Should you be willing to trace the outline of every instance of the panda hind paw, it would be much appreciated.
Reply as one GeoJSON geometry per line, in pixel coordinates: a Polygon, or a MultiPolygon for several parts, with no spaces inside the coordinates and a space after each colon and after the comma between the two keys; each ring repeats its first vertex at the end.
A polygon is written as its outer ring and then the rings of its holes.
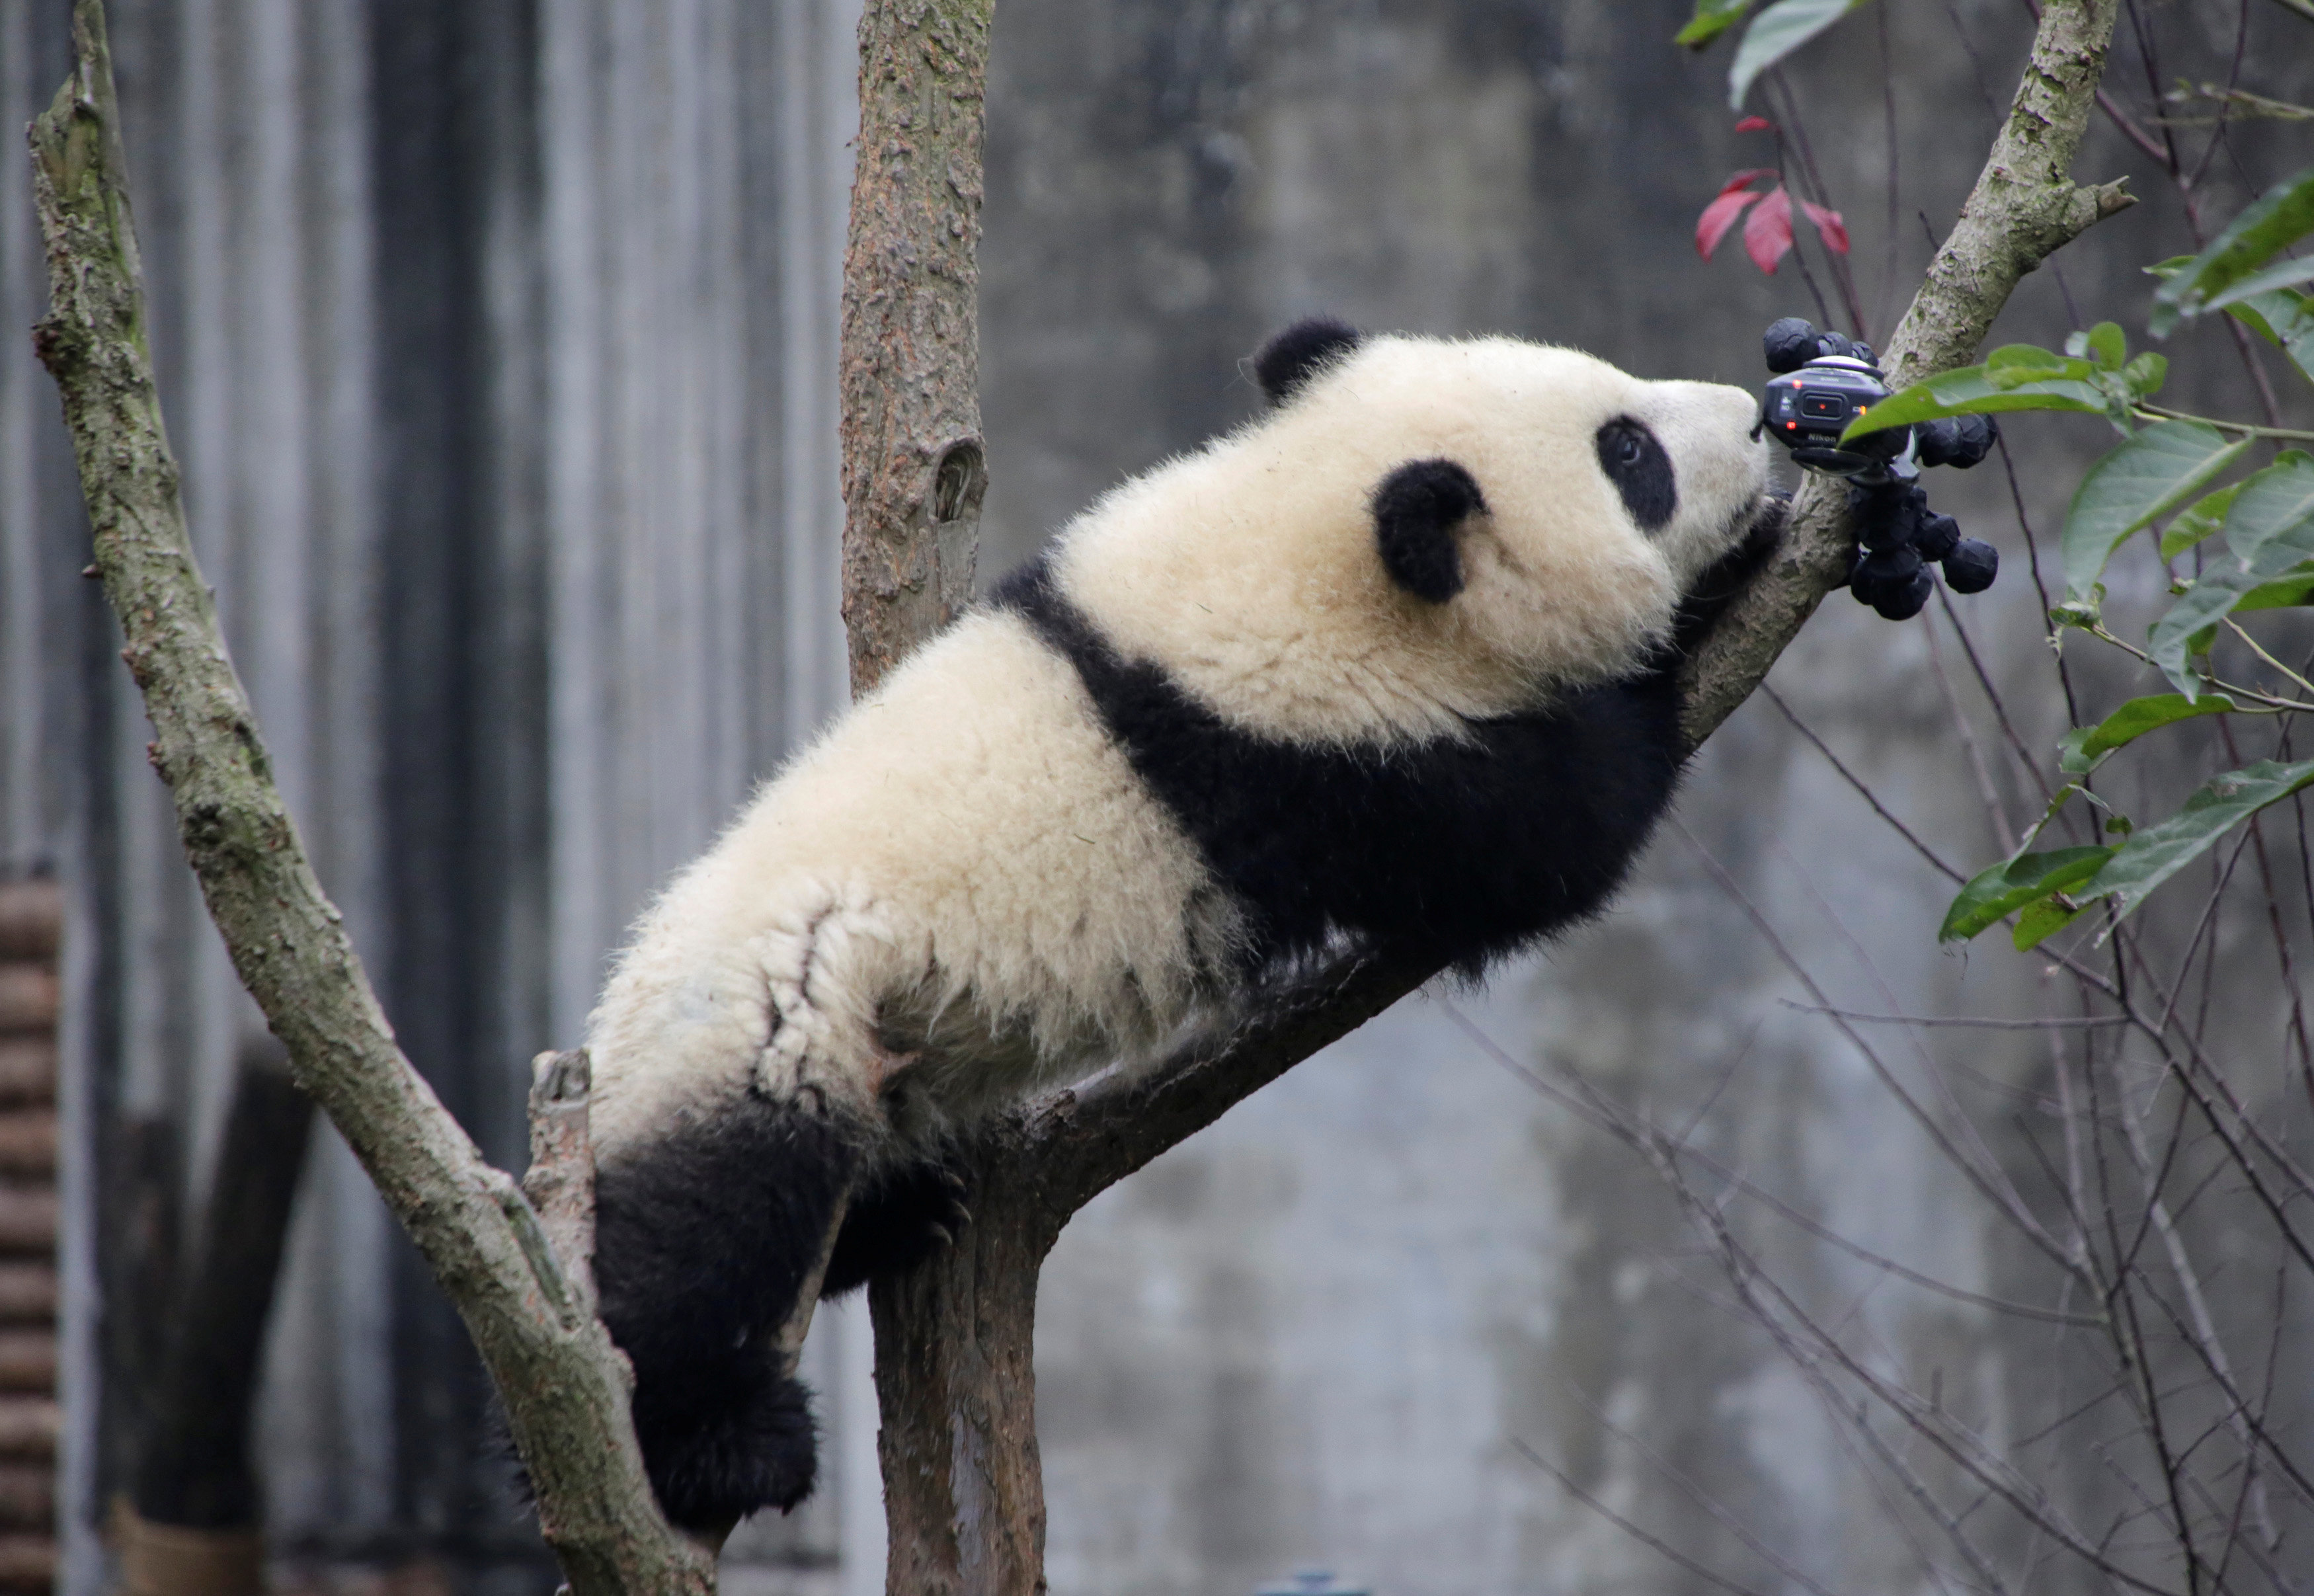
{"type": "Polygon", "coordinates": [[[969,1184],[961,1172],[944,1162],[927,1160],[883,1175],[854,1197],[839,1233],[824,1277],[822,1295],[829,1298],[855,1288],[877,1275],[905,1271],[950,1246],[971,1221],[969,1184]]]}
{"type": "Polygon", "coordinates": [[[640,1410],[636,1415],[649,1477],[668,1520],[684,1529],[722,1530],[763,1508],[790,1511],[810,1495],[816,1483],[817,1434],[806,1389],[793,1378],[774,1378],[729,1395],[735,1398],[711,1414],[688,1415],[701,1422],[658,1426],[640,1410]]]}

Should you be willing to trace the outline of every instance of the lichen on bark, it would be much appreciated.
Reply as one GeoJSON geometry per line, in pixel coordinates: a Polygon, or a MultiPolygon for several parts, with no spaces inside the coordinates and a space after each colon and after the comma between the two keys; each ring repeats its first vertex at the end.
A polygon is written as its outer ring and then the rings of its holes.
{"type": "Polygon", "coordinates": [[[704,1596],[714,1589],[713,1556],[667,1525],[648,1486],[627,1411],[631,1377],[591,1307],[582,1248],[562,1254],[511,1176],[490,1165],[401,1052],[335,908],[322,890],[283,801],[188,539],[178,477],[147,354],[142,278],[101,0],[75,0],[74,74],[29,131],[34,190],[49,266],[51,307],[34,332],[35,349],[56,379],[77,460],[99,573],[124,636],[123,654],[155,728],[150,758],[173,797],[183,846],[237,972],[287,1050],[292,1075],[340,1131],[464,1321],[505,1402],[510,1432],[531,1475],[543,1530],[578,1596],[704,1596]]]}

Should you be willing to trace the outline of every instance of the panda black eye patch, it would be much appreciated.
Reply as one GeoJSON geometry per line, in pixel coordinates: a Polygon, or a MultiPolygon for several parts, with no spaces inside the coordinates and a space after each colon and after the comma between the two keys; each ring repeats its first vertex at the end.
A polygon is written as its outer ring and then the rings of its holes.
{"type": "Polygon", "coordinates": [[[1377,488],[1372,501],[1379,551],[1386,570],[1403,589],[1432,604],[1444,604],[1465,586],[1454,530],[1471,515],[1487,509],[1479,485],[1468,469],[1448,459],[1409,462],[1392,470],[1377,488]]]}
{"type": "Polygon", "coordinates": [[[1630,418],[1620,418],[1601,427],[1595,439],[1601,467],[1618,489],[1634,521],[1645,531],[1656,532],[1669,523],[1677,505],[1675,476],[1670,459],[1654,433],[1643,423],[1630,418]]]}

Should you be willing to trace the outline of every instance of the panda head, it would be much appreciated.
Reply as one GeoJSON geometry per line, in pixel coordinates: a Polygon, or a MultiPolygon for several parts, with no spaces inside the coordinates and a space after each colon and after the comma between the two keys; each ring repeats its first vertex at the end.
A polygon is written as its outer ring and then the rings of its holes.
{"type": "Polygon", "coordinates": [[[1362,333],[1337,321],[1307,321],[1277,334],[1250,363],[1270,409],[1244,429],[1113,493],[1071,530],[1058,557],[1070,592],[1126,652],[1151,657],[1231,718],[1297,738],[1362,739],[1376,727],[1421,733],[1531,705],[1539,695],[1627,675],[1668,636],[1683,594],[1744,537],[1764,509],[1768,447],[1751,436],[1757,404],[1748,391],[1703,383],[1641,380],[1577,351],[1498,337],[1458,340],[1362,333]]]}

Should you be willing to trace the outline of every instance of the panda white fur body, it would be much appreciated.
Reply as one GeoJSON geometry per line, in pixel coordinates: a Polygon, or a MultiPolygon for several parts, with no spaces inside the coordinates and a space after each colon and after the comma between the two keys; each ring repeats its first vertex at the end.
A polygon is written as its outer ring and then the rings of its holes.
{"type": "Polygon", "coordinates": [[[919,1255],[951,1198],[936,1164],[941,1133],[1000,1103],[1153,1048],[1198,1016],[1230,1014],[1284,964],[1347,937],[1473,968],[1597,908],[1667,801],[1679,763],[1670,646],[1683,596],[1762,542],[1766,464],[1751,395],[1729,387],[1639,381],[1585,355],[1506,339],[1364,339],[1333,322],[1289,329],[1258,360],[1271,413],[1115,489],[1068,525],[1045,558],[920,650],[773,780],[645,914],[591,1021],[605,1316],[638,1365],[637,1423],[660,1497],[676,1521],[706,1525],[801,1497],[813,1470],[804,1392],[769,1365],[766,1331],[786,1318],[843,1190],[856,1194],[828,1282],[836,1290],[919,1255]]]}

